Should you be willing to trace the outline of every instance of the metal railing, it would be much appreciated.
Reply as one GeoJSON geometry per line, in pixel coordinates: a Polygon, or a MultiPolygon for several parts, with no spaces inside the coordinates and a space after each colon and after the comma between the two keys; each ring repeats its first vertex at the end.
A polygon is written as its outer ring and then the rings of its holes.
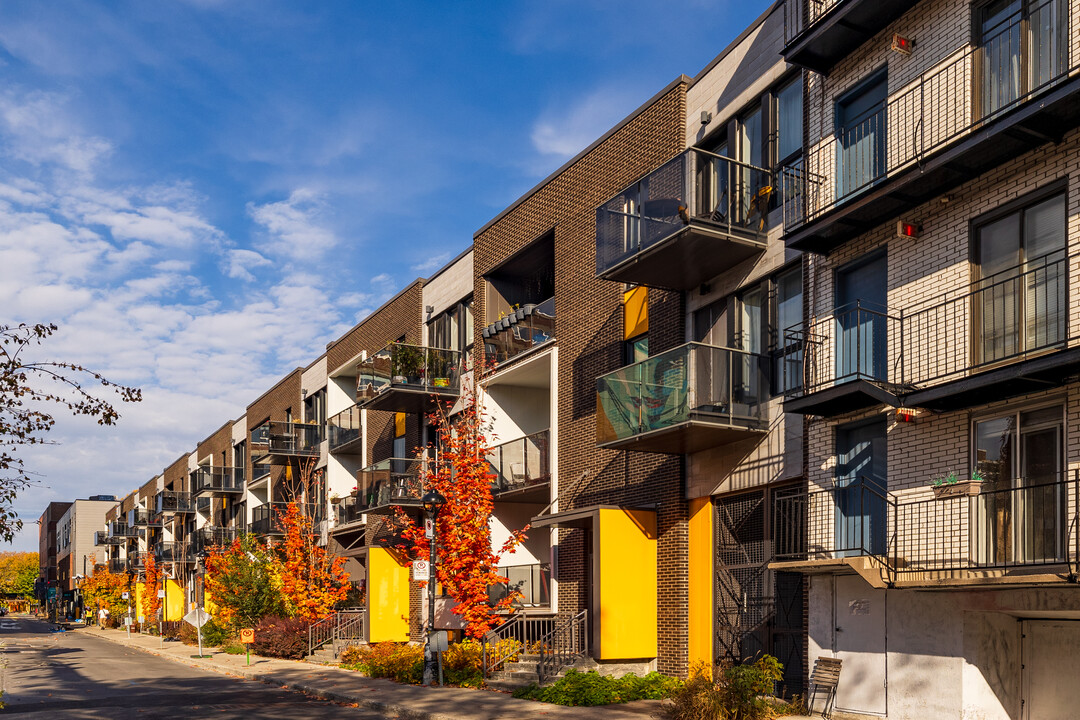
{"type": "Polygon", "coordinates": [[[318,424],[280,421],[268,421],[251,431],[252,456],[262,458],[269,455],[318,456],[319,446],[323,439],[324,427],[318,424]]]}
{"type": "Polygon", "coordinates": [[[191,547],[188,543],[180,541],[161,541],[154,547],[155,559],[159,562],[191,562],[193,558],[191,547]]]}
{"type": "Polygon", "coordinates": [[[550,298],[538,304],[525,304],[482,330],[485,357],[495,366],[555,338],[556,324],[555,298],[550,298]]]}
{"type": "Polygon", "coordinates": [[[760,239],[767,232],[768,214],[775,197],[773,175],[767,170],[699,149],[689,149],[643,177],[603,204],[596,210],[596,274],[601,275],[633,256],[659,243],[691,224],[699,224],[719,232],[760,239]]]}
{"type": "Polygon", "coordinates": [[[94,536],[94,545],[99,546],[120,545],[126,543],[126,537],[111,535],[106,531],[95,531],[94,536]]]}
{"type": "Polygon", "coordinates": [[[308,631],[308,656],[312,655],[318,649],[328,644],[333,644],[334,651],[336,656],[339,650],[338,643],[361,642],[365,640],[365,626],[366,612],[362,610],[347,610],[335,612],[329,616],[310,625],[308,631]]]}
{"type": "Polygon", "coordinates": [[[289,503],[281,502],[273,502],[252,508],[252,517],[250,528],[250,533],[261,535],[278,535],[283,533],[280,517],[286,512],[289,503]]]}
{"type": "Polygon", "coordinates": [[[389,458],[362,469],[357,473],[360,504],[358,510],[362,512],[374,508],[386,507],[401,503],[412,504],[418,503],[423,495],[420,473],[423,460],[415,458],[389,458]]]}
{"type": "Polygon", "coordinates": [[[358,406],[354,405],[347,409],[329,418],[327,422],[328,447],[330,451],[360,440],[362,428],[361,421],[361,411],[358,406]]]}
{"type": "Polygon", "coordinates": [[[775,557],[780,561],[872,556],[878,559],[889,581],[927,579],[928,574],[955,571],[1004,570],[1045,566],[1066,566],[1075,577],[1080,566],[1080,471],[979,483],[972,492],[941,493],[939,498],[930,486],[884,493],[881,483],[864,480],[841,487],[810,491],[800,489],[778,492],[774,499],[775,557]]]}
{"type": "Polygon", "coordinates": [[[573,664],[577,660],[587,656],[589,644],[588,631],[588,610],[583,610],[576,614],[559,621],[551,633],[541,640],[537,672],[541,683],[556,675],[562,667],[573,664]]]}
{"type": "Polygon", "coordinates": [[[340,498],[333,504],[335,520],[337,525],[340,526],[358,522],[363,518],[363,508],[359,497],[353,493],[340,498]]]}
{"type": "Polygon", "coordinates": [[[134,508],[127,511],[127,524],[131,527],[138,527],[155,526],[160,524],[156,519],[154,513],[147,509],[138,508],[134,508]]]}
{"type": "Polygon", "coordinates": [[[196,530],[191,539],[192,552],[198,556],[212,549],[231,544],[237,537],[237,530],[231,527],[205,526],[196,530]]]}
{"type": "Polygon", "coordinates": [[[115,538],[124,539],[138,537],[140,533],[139,528],[129,526],[124,520],[115,520],[106,522],[107,530],[107,534],[109,538],[115,538]]]}
{"type": "Polygon", "coordinates": [[[165,490],[158,493],[155,498],[155,502],[156,514],[191,513],[195,512],[195,504],[191,493],[187,492],[165,490]]]}
{"type": "Polygon", "coordinates": [[[460,390],[460,377],[462,373],[462,355],[459,351],[421,346],[395,342],[362,361],[358,365],[357,400],[361,403],[386,389],[397,386],[405,389],[429,391],[441,394],[457,394],[460,390]]]}
{"type": "Polygon", "coordinates": [[[127,567],[128,571],[133,572],[139,571],[145,568],[146,551],[128,551],[126,559],[127,567]]]}
{"type": "Polygon", "coordinates": [[[785,330],[785,344],[802,350],[802,362],[784,362],[787,396],[801,396],[860,378],[904,390],[917,389],[971,375],[1000,365],[1068,346],[1072,339],[1069,327],[1069,267],[1080,259],[1080,252],[1066,257],[1062,249],[969,284],[962,293],[924,306],[896,311],[857,302],[837,309],[808,323],[785,330]]]}
{"type": "Polygon", "coordinates": [[[492,484],[492,488],[495,493],[515,490],[549,481],[550,477],[550,430],[544,430],[489,448],[486,458],[495,477],[492,484]]]}
{"type": "Polygon", "coordinates": [[[1071,25],[1080,0],[1042,0],[1008,18],[978,44],[962,46],[931,69],[889,94],[881,108],[807,146],[801,167],[781,172],[784,183],[794,185],[783,189],[784,197],[798,198],[797,204],[785,203],[784,226],[787,232],[815,219],[892,175],[922,163],[931,155],[1005,115],[1064,81],[1080,67],[1080,36],[1071,25]],[[1029,26],[1038,37],[1028,43],[1029,26]]]}
{"type": "Polygon", "coordinates": [[[211,467],[201,466],[190,473],[191,485],[194,493],[234,493],[243,491],[244,477],[244,468],[211,467]]]}
{"type": "Polygon", "coordinates": [[[812,27],[826,15],[828,11],[843,0],[786,0],[784,7],[785,31],[785,44],[790,44],[801,35],[812,27]]]}
{"type": "Polygon", "coordinates": [[[502,669],[507,663],[516,661],[521,654],[532,654],[538,652],[542,642],[552,634],[556,626],[556,618],[552,616],[544,617],[533,617],[517,614],[509,617],[502,625],[489,631],[483,639],[482,667],[485,677],[502,669]]]}
{"type": "Polygon", "coordinates": [[[765,427],[767,420],[767,402],[770,396],[769,358],[733,348],[723,348],[697,343],[689,343],[597,378],[597,443],[611,442],[678,425],[693,419],[753,428],[765,427]]]}

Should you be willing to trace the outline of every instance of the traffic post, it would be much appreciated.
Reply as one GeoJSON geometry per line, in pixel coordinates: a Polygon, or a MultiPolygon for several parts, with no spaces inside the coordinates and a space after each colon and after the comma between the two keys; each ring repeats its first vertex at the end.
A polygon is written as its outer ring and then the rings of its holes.
{"type": "Polygon", "coordinates": [[[213,617],[201,607],[196,607],[186,614],[183,618],[184,621],[195,627],[197,631],[198,649],[198,655],[191,657],[198,658],[207,658],[212,656],[207,655],[203,655],[201,640],[201,627],[207,623],[213,617]]]}
{"type": "Polygon", "coordinates": [[[240,642],[246,646],[247,656],[247,665],[250,666],[250,647],[254,640],[254,628],[242,628],[240,631],[240,642]]]}

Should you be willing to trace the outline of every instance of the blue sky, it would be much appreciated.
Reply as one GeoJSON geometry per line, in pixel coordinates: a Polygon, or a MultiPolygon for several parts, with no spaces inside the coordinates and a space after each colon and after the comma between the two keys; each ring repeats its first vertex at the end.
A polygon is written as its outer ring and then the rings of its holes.
{"type": "Polygon", "coordinates": [[[284,373],[317,357],[322,348],[413,278],[426,275],[469,245],[473,231],[681,73],[693,76],[766,8],[768,4],[679,0],[500,2],[297,2],[210,0],[112,2],[7,0],[0,13],[0,322],[55,322],[62,327],[44,354],[90,365],[115,380],[143,387],[145,402],[124,409],[120,426],[104,430],[84,421],[61,420],[49,445],[24,456],[41,481],[15,504],[29,526],[15,543],[16,549],[36,549],[36,518],[48,501],[104,493],[123,494],[143,483],[242,409],[284,373]]]}

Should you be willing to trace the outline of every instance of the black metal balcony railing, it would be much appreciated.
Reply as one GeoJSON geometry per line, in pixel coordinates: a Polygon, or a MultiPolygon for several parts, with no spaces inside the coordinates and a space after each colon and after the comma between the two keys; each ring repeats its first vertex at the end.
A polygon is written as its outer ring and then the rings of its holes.
{"type": "Polygon", "coordinates": [[[1080,259],[1080,252],[1068,257],[1060,250],[974,282],[964,292],[932,304],[898,311],[856,302],[784,332],[787,346],[802,348],[802,361],[784,363],[785,383],[789,397],[802,397],[857,380],[867,380],[899,394],[914,392],[1070,346],[1073,340],[1069,327],[1069,266],[1080,259]]]}
{"type": "Polygon", "coordinates": [[[195,510],[195,504],[191,493],[179,491],[170,491],[166,490],[158,493],[155,498],[155,502],[156,514],[160,515],[193,513],[195,510]]]}
{"type": "Polygon", "coordinates": [[[495,477],[492,486],[494,493],[513,491],[550,481],[550,430],[544,430],[490,448],[486,458],[495,477]]]}
{"type": "Polygon", "coordinates": [[[549,563],[537,563],[528,565],[512,566],[504,566],[497,569],[499,574],[507,578],[507,582],[489,587],[488,591],[489,599],[495,603],[513,592],[520,593],[516,603],[523,607],[550,607],[550,599],[551,567],[549,563]]]}
{"type": "Polygon", "coordinates": [[[118,520],[106,522],[107,529],[107,533],[110,538],[117,538],[123,540],[130,538],[138,537],[140,533],[139,528],[130,526],[124,521],[118,520]]]}
{"type": "Polygon", "coordinates": [[[361,501],[360,510],[364,512],[388,511],[395,506],[419,506],[423,493],[420,475],[423,461],[419,459],[389,458],[358,471],[358,495],[361,501]]]}
{"type": "Polygon", "coordinates": [[[395,342],[362,361],[358,366],[357,399],[361,405],[368,406],[383,393],[395,389],[417,392],[427,395],[456,396],[460,391],[460,378],[462,371],[462,356],[459,351],[421,346],[395,342]]]}
{"type": "Polygon", "coordinates": [[[328,448],[331,452],[361,447],[362,438],[361,411],[356,404],[349,408],[327,419],[328,448]]]}
{"type": "Polygon", "coordinates": [[[999,570],[1045,566],[1066,566],[1075,573],[1080,562],[1080,477],[1075,472],[984,483],[976,495],[958,494],[936,499],[928,487],[886,493],[880,483],[864,479],[848,485],[811,491],[803,489],[778,493],[774,500],[777,561],[799,561],[874,556],[889,580],[914,582],[931,579],[940,572],[999,570]]]}
{"type": "Polygon", "coordinates": [[[253,462],[275,455],[309,457],[319,455],[319,446],[324,438],[324,426],[316,424],[278,421],[269,421],[251,430],[252,456],[253,462]]]}
{"type": "Polygon", "coordinates": [[[289,503],[275,502],[252,508],[252,518],[249,530],[252,534],[263,535],[280,535],[284,532],[281,518],[286,511],[289,503]]]}
{"type": "Polygon", "coordinates": [[[128,551],[126,561],[128,572],[135,572],[145,569],[145,564],[146,552],[142,551],[128,551]]]}
{"type": "Polygon", "coordinates": [[[193,558],[190,544],[179,541],[160,541],[154,548],[156,562],[191,562],[193,558]]]}
{"type": "Polygon", "coordinates": [[[115,536],[110,535],[107,531],[96,531],[94,534],[94,545],[98,546],[119,545],[127,541],[125,537],[115,536]]]}
{"type": "Polygon", "coordinates": [[[348,525],[359,522],[363,519],[363,509],[360,498],[353,494],[339,498],[339,500],[333,502],[333,509],[336,525],[341,526],[348,525]]]}
{"type": "Polygon", "coordinates": [[[127,511],[127,524],[131,527],[147,527],[160,526],[160,520],[156,518],[155,513],[149,510],[140,508],[134,508],[127,511]]]}
{"type": "Polygon", "coordinates": [[[124,573],[128,572],[128,565],[126,559],[112,558],[108,562],[108,568],[110,573],[124,573]]]}
{"type": "Polygon", "coordinates": [[[205,526],[196,530],[191,537],[191,544],[192,552],[196,555],[203,555],[212,549],[230,545],[237,538],[237,532],[235,528],[214,526],[205,526]]]}
{"type": "Polygon", "coordinates": [[[827,14],[835,6],[842,0],[787,0],[784,7],[785,31],[785,42],[790,43],[827,14]]]}
{"type": "Polygon", "coordinates": [[[556,315],[554,297],[537,304],[525,304],[482,330],[485,356],[490,363],[497,365],[531,349],[549,342],[555,338],[555,329],[556,315]]]}
{"type": "Polygon", "coordinates": [[[190,473],[191,484],[194,494],[235,494],[243,491],[244,481],[244,468],[210,467],[201,466],[190,473]]]}
{"type": "Polygon", "coordinates": [[[781,172],[783,197],[796,199],[784,204],[785,232],[789,233],[860,196],[863,192],[906,170],[919,168],[932,156],[1063,83],[1080,67],[1080,34],[1071,22],[1080,5],[1080,0],[1041,0],[999,25],[980,45],[962,46],[931,69],[890,93],[881,108],[864,116],[859,123],[807,144],[801,167],[781,172]],[[1034,29],[1035,41],[1026,41],[1029,27],[1034,29]]]}
{"type": "Polygon", "coordinates": [[[767,404],[770,394],[768,358],[736,349],[689,343],[600,377],[597,381],[597,443],[606,446],[619,446],[625,442],[649,439],[652,444],[638,445],[639,449],[667,452],[688,452],[738,439],[744,431],[759,431],[767,427],[767,404]]]}
{"type": "Polygon", "coordinates": [[[771,172],[699,149],[689,149],[648,174],[598,208],[596,223],[596,275],[606,279],[686,290],[763,251],[769,212],[775,200],[775,186],[771,172]],[[647,257],[648,262],[636,262],[647,257]]]}

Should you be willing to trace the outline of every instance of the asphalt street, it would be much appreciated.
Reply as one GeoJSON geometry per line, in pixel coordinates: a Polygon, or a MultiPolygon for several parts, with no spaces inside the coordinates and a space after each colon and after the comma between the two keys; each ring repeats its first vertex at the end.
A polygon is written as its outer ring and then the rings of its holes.
{"type": "Polygon", "coordinates": [[[371,720],[386,717],[376,712],[333,703],[253,681],[228,677],[122,646],[94,636],[95,628],[55,633],[53,626],[24,616],[0,618],[0,687],[4,689],[5,715],[34,718],[204,718],[347,718],[351,720],[371,720]]]}

